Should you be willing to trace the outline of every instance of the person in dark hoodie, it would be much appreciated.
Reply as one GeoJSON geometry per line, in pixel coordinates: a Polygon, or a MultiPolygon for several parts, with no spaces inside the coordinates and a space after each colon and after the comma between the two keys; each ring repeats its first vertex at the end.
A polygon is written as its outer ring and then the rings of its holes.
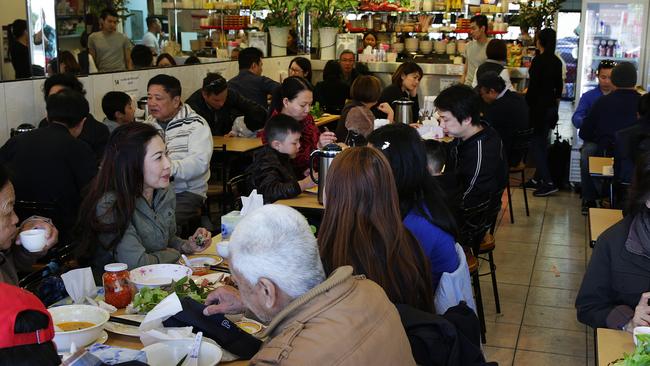
{"type": "Polygon", "coordinates": [[[232,129],[235,118],[242,115],[244,116],[244,123],[249,130],[254,131],[263,128],[266,117],[266,110],[261,106],[251,100],[244,97],[237,92],[229,88],[226,80],[218,73],[208,73],[203,80],[202,88],[196,91],[186,100],[186,104],[190,105],[194,111],[200,115],[208,122],[213,136],[222,136],[229,133],[232,129]]]}
{"type": "Polygon", "coordinates": [[[506,187],[507,165],[503,151],[502,142],[496,130],[480,121],[480,98],[470,86],[456,84],[442,91],[436,99],[434,103],[438,111],[440,125],[446,134],[456,139],[452,142],[450,168],[454,169],[460,189],[458,200],[463,208],[474,207],[490,199],[490,195],[506,187]]]}
{"type": "Polygon", "coordinates": [[[578,321],[594,328],[606,327],[613,329],[620,329],[632,332],[635,326],[650,326],[650,306],[648,302],[650,298],[650,228],[650,154],[645,153],[637,161],[627,212],[623,219],[600,235],[596,243],[575,302],[578,321]]]}
{"type": "Polygon", "coordinates": [[[614,158],[614,175],[617,180],[624,183],[631,183],[635,160],[640,154],[646,151],[650,151],[650,92],[640,97],[639,101],[637,113],[639,117],[638,121],[630,127],[621,130],[616,133],[616,137],[614,158]]]}
{"type": "MultiPolygon", "coordinates": [[[[105,147],[110,133],[108,127],[104,124],[100,122],[89,112],[81,132],[78,138],[88,144],[94,153],[98,165],[103,156],[105,147]]],[[[72,74],[54,74],[46,79],[43,88],[44,96],[46,101],[50,95],[55,94],[63,90],[68,89],[76,91],[83,95],[85,92],[83,84],[72,74]]],[[[38,125],[39,128],[47,127],[50,123],[47,118],[43,118],[38,125]]]]}
{"type": "Polygon", "coordinates": [[[300,123],[293,118],[283,114],[277,114],[269,119],[265,126],[264,131],[267,142],[255,155],[253,163],[249,168],[251,187],[257,189],[258,193],[263,195],[264,203],[272,203],[280,199],[292,198],[299,195],[302,191],[317,186],[309,176],[299,181],[294,173],[294,169],[290,162],[296,155],[300,147],[301,128],[300,123]]]}
{"type": "Polygon", "coordinates": [[[581,155],[581,181],[583,201],[583,214],[588,214],[588,207],[596,207],[596,201],[599,197],[593,179],[589,173],[588,164],[589,156],[612,156],[614,151],[615,137],[617,132],[633,125],[637,120],[637,109],[640,96],[635,89],[637,78],[637,72],[634,64],[627,62],[622,62],[612,69],[611,80],[617,89],[599,98],[595,103],[584,121],[578,135],[585,141],[581,155]]]}

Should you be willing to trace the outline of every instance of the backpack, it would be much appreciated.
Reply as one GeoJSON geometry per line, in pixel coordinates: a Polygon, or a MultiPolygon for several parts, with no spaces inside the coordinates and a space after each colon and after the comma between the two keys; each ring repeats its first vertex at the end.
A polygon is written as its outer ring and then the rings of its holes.
{"type": "Polygon", "coordinates": [[[571,145],[569,141],[561,138],[557,129],[555,132],[556,140],[549,146],[547,158],[549,171],[553,182],[560,190],[568,186],[569,178],[569,170],[571,151],[571,145]]]}
{"type": "MultiPolygon", "coordinates": [[[[494,363],[486,363],[479,345],[465,336],[463,329],[478,329],[478,319],[471,309],[462,301],[460,304],[449,309],[445,314],[452,313],[463,316],[454,316],[452,321],[475,323],[475,325],[458,327],[444,316],[425,312],[405,304],[396,305],[398,311],[412,350],[413,357],[418,365],[435,366],[461,366],[498,365],[494,363]],[[467,313],[469,316],[462,315],[467,313]]],[[[479,334],[478,330],[475,338],[478,342],[479,334]]]]}

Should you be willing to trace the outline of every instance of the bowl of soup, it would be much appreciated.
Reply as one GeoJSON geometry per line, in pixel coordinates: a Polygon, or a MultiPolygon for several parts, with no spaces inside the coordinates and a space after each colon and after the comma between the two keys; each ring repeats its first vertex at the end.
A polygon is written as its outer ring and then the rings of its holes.
{"type": "Polygon", "coordinates": [[[52,317],[53,323],[55,327],[55,334],[54,341],[57,346],[57,350],[63,352],[68,351],[73,341],[78,348],[84,347],[92,343],[99,338],[104,328],[105,323],[109,320],[110,314],[105,310],[98,307],[86,305],[65,305],[48,309],[52,317]]]}

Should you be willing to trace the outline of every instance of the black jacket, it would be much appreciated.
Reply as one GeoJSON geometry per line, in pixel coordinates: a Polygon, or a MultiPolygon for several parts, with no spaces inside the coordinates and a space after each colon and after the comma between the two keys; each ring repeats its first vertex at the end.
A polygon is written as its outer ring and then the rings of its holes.
{"type": "Polygon", "coordinates": [[[636,159],[640,153],[650,151],[650,118],[642,118],[630,127],[617,131],[616,136],[614,154],[614,173],[616,178],[621,181],[626,183],[630,183],[632,178],[636,159]]]}
{"type": "Polygon", "coordinates": [[[504,151],[508,157],[510,165],[518,164],[522,157],[520,156],[512,156],[511,149],[515,136],[518,132],[529,128],[529,115],[528,106],[524,98],[508,89],[503,96],[487,106],[484,118],[498,133],[503,143],[504,151]]]}
{"type": "Polygon", "coordinates": [[[38,129],[11,137],[0,150],[0,162],[6,165],[10,172],[15,189],[17,200],[55,203],[57,214],[54,221],[60,232],[69,232],[76,220],[79,206],[82,198],[81,191],[97,173],[97,167],[94,154],[87,144],[71,135],[66,127],[60,124],[52,123],[47,127],[38,129]]]}
{"type": "Polygon", "coordinates": [[[253,132],[263,128],[266,120],[266,112],[264,108],[251,100],[244,97],[234,90],[229,89],[226,100],[222,108],[218,110],[214,110],[207,104],[202,95],[201,89],[198,89],[184,102],[189,105],[193,110],[204,118],[208,122],[213,136],[221,136],[229,133],[232,129],[235,118],[243,115],[246,127],[253,132]]]}
{"type": "Polygon", "coordinates": [[[508,173],[501,140],[495,130],[487,125],[482,130],[464,141],[457,139],[453,140],[450,155],[450,166],[456,175],[460,188],[458,200],[462,203],[462,207],[468,208],[473,207],[490,199],[490,195],[495,193],[505,188],[508,173]]]}
{"type": "Polygon", "coordinates": [[[635,90],[619,89],[611,92],[610,94],[601,96],[596,101],[585,118],[578,134],[583,140],[596,143],[601,151],[611,154],[614,147],[616,131],[632,126],[637,120],[637,109],[640,96],[635,90]]]}
{"type": "Polygon", "coordinates": [[[650,291],[650,259],[642,256],[633,254],[626,250],[625,244],[633,218],[628,216],[604,232],[597,240],[588,266],[576,299],[577,316],[579,321],[592,327],[620,328],[632,318],[642,293],[650,291]]]}
{"type": "Polygon", "coordinates": [[[414,102],[412,106],[412,121],[414,122],[419,119],[419,103],[417,95],[415,97],[411,97],[407,92],[402,92],[401,87],[391,84],[383,90],[379,99],[376,106],[372,108],[376,118],[381,118],[383,119],[387,117],[387,115],[377,109],[377,106],[382,103],[385,102],[389,103],[391,107],[396,114],[396,107],[394,103],[397,100],[401,99],[406,98],[414,102]]]}
{"type": "Polygon", "coordinates": [[[292,198],[299,195],[301,191],[298,181],[295,175],[288,155],[279,152],[268,145],[265,145],[255,154],[253,163],[249,168],[251,188],[257,189],[258,193],[263,195],[264,203],[272,203],[280,199],[292,198]]]}
{"type": "Polygon", "coordinates": [[[547,110],[554,108],[556,112],[558,107],[557,101],[561,97],[563,88],[562,69],[562,64],[558,57],[552,53],[546,52],[535,57],[532,62],[529,71],[529,86],[526,94],[526,98],[530,111],[530,118],[531,126],[541,131],[545,127],[553,127],[544,125],[549,123],[548,119],[547,110]]]}
{"type": "MultiPolygon", "coordinates": [[[[87,143],[93,151],[98,165],[102,160],[104,152],[110,133],[108,127],[103,123],[96,120],[92,114],[89,114],[86,120],[81,133],[78,138],[78,139],[87,143]]],[[[38,125],[39,128],[46,127],[50,125],[45,117],[38,125]]]]}
{"type": "Polygon", "coordinates": [[[317,83],[314,90],[314,100],[319,102],[321,108],[324,112],[332,114],[340,114],[345,104],[347,99],[349,99],[349,87],[342,81],[337,79],[324,80],[317,83]]]}

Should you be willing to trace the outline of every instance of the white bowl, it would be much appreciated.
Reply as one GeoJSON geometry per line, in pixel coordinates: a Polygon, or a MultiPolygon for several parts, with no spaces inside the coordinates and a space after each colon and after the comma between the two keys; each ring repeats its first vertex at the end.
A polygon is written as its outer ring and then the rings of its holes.
{"type": "Polygon", "coordinates": [[[633,339],[636,346],[638,342],[637,339],[637,335],[642,334],[650,334],[650,327],[646,326],[638,326],[633,329],[633,339]]]}
{"type": "Polygon", "coordinates": [[[162,286],[168,285],[186,276],[191,276],[193,271],[189,267],[177,264],[154,264],[136,268],[130,271],[130,281],[136,286],[138,290],[144,287],[156,288],[162,286]]]}
{"type": "MultiPolygon", "coordinates": [[[[147,364],[151,366],[161,366],[176,365],[186,355],[191,351],[193,340],[189,339],[187,340],[171,340],[152,344],[142,349],[146,353],[147,359],[147,364]]],[[[220,347],[202,340],[198,362],[198,366],[211,366],[215,365],[221,360],[223,353],[220,347]]]]}
{"type": "Polygon", "coordinates": [[[95,324],[94,326],[74,331],[56,331],[54,339],[58,351],[68,351],[73,341],[78,348],[87,346],[99,338],[104,328],[105,323],[109,320],[110,315],[107,311],[98,307],[86,305],[62,305],[64,306],[55,307],[48,309],[52,317],[54,325],[65,322],[71,322],[75,321],[84,322],[89,322],[95,324]]]}

